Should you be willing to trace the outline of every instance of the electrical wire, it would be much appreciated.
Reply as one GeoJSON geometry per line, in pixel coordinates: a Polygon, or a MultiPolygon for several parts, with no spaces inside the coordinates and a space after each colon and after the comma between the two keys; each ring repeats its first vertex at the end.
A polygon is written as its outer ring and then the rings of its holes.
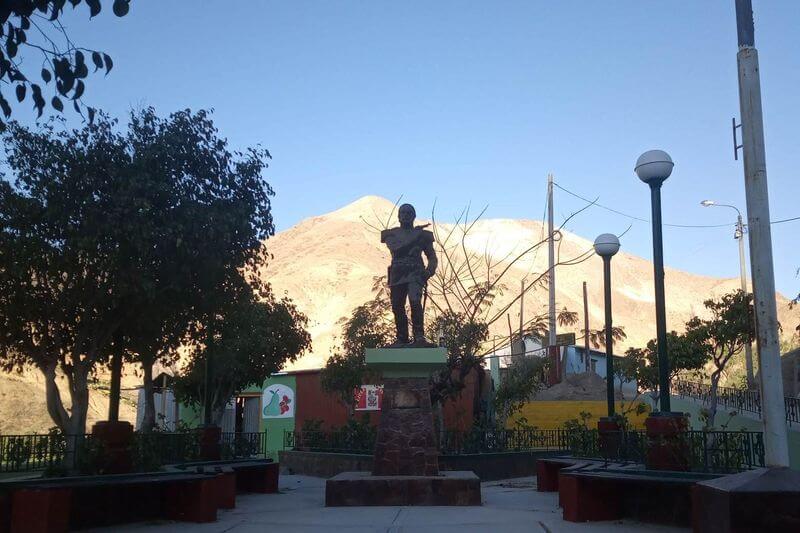
{"type": "MultiPolygon", "coordinates": [[[[576,193],[565,188],[554,181],[553,183],[556,187],[564,192],[577,198],[589,204],[593,205],[636,221],[644,222],[650,224],[650,220],[635,216],[629,214],[588,199],[576,193]]],[[[700,228],[704,229],[711,228],[732,227],[736,224],[730,223],[726,224],[704,225],[676,224],[664,223],[663,226],[682,228],[700,228]]],[[[771,224],[776,224],[800,220],[800,216],[781,220],[771,221],[771,224]]]]}

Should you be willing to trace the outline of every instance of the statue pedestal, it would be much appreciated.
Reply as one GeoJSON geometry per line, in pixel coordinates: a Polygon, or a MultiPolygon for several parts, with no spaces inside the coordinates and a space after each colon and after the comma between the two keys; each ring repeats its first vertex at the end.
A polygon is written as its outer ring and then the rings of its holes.
{"type": "Polygon", "coordinates": [[[394,348],[390,349],[367,349],[366,364],[383,375],[384,390],[381,416],[376,440],[373,472],[345,472],[328,480],[326,484],[326,506],[407,505],[481,505],[480,480],[473,472],[448,472],[441,475],[438,468],[438,456],[430,400],[429,381],[432,373],[445,367],[447,356],[445,348],[394,348]]]}

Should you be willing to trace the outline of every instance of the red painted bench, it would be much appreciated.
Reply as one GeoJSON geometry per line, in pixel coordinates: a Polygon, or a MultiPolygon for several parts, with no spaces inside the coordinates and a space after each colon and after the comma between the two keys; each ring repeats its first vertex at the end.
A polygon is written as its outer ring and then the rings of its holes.
{"type": "Polygon", "coordinates": [[[230,469],[234,474],[236,491],[244,493],[277,493],[279,482],[279,463],[275,462],[270,459],[255,459],[249,460],[213,461],[182,464],[170,466],[170,471],[183,472],[203,472],[216,468],[230,469]]]}
{"type": "Polygon", "coordinates": [[[563,520],[575,522],[617,520],[626,517],[632,517],[644,522],[652,522],[687,526],[691,520],[691,488],[696,482],[720,477],[714,474],[644,470],[641,466],[630,465],[624,467],[599,463],[562,468],[559,472],[559,502],[563,509],[563,520]]]}
{"type": "Polygon", "coordinates": [[[0,531],[21,532],[62,532],[70,529],[105,526],[146,520],[161,519],[195,522],[215,522],[220,503],[230,502],[224,497],[231,491],[225,486],[232,486],[230,474],[223,472],[206,474],[166,472],[158,473],[71,477],[29,480],[0,484],[0,502],[5,501],[7,513],[0,526],[0,531]]]}

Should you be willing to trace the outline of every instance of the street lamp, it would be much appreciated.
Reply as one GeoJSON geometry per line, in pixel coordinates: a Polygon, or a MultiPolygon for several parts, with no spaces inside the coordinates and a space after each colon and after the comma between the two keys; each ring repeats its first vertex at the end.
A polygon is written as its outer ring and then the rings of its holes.
{"type": "MultiPolygon", "coordinates": [[[[738,241],[740,266],[740,272],[741,290],[746,294],[748,293],[747,286],[747,278],[745,258],[744,241],[743,237],[744,233],[744,226],[741,212],[737,207],[727,204],[720,204],[712,200],[703,200],[700,204],[704,207],[713,207],[715,206],[733,208],[737,213],[737,222],[735,228],[734,238],[738,241]]],[[[747,382],[748,389],[752,390],[756,388],[754,373],[751,342],[745,343],[745,351],[747,382]]]]}
{"type": "Polygon", "coordinates": [[[635,171],[638,177],[651,188],[651,197],[654,275],[656,315],[657,342],[659,373],[659,386],[660,408],[661,413],[666,414],[670,412],[669,362],[667,352],[663,254],[661,207],[661,187],[663,183],[671,174],[674,164],[669,155],[661,150],[651,150],[642,154],[636,162],[635,171]]]}
{"type": "Polygon", "coordinates": [[[611,259],[618,251],[620,247],[619,239],[615,235],[606,233],[597,237],[594,243],[594,251],[603,259],[604,271],[604,293],[605,315],[605,336],[606,358],[606,370],[608,417],[613,418],[615,413],[614,396],[613,342],[612,327],[611,284],[611,259]]]}

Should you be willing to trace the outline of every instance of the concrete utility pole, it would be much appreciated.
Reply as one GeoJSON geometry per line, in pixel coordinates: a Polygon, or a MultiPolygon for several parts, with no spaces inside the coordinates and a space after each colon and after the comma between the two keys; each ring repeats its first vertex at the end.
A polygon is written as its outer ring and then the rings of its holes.
{"type": "Polygon", "coordinates": [[[520,305],[519,331],[519,334],[523,348],[523,353],[525,344],[524,341],[524,305],[525,283],[524,278],[521,282],[520,305]]]}
{"type": "MultiPolygon", "coordinates": [[[[747,282],[746,263],[744,245],[744,226],[741,214],[737,216],[737,224],[735,234],[738,241],[740,265],[740,275],[741,289],[746,295],[748,292],[747,282]]],[[[752,346],[750,342],[745,343],[745,357],[746,367],[747,385],[749,390],[753,390],[756,388],[752,352],[752,346]]]]}
{"type": "Polygon", "coordinates": [[[762,416],[764,427],[765,460],[768,467],[789,466],[788,444],[781,365],[773,265],[770,220],[761,99],[758,56],[754,43],[754,26],[751,0],[735,0],[739,52],[737,56],[743,153],[752,279],[761,386],[762,416]]]}
{"type": "Polygon", "coordinates": [[[589,333],[589,317],[588,308],[587,285],[585,281],[583,283],[583,297],[584,315],[585,333],[584,337],[585,353],[585,369],[588,373],[591,369],[590,342],[589,333]]]}
{"type": "Polygon", "coordinates": [[[555,279],[555,248],[554,243],[555,237],[554,233],[553,210],[553,178],[552,174],[548,174],[548,184],[547,188],[548,200],[548,233],[549,237],[548,246],[548,261],[549,273],[548,278],[549,300],[549,329],[548,346],[556,346],[556,316],[555,279]]]}

